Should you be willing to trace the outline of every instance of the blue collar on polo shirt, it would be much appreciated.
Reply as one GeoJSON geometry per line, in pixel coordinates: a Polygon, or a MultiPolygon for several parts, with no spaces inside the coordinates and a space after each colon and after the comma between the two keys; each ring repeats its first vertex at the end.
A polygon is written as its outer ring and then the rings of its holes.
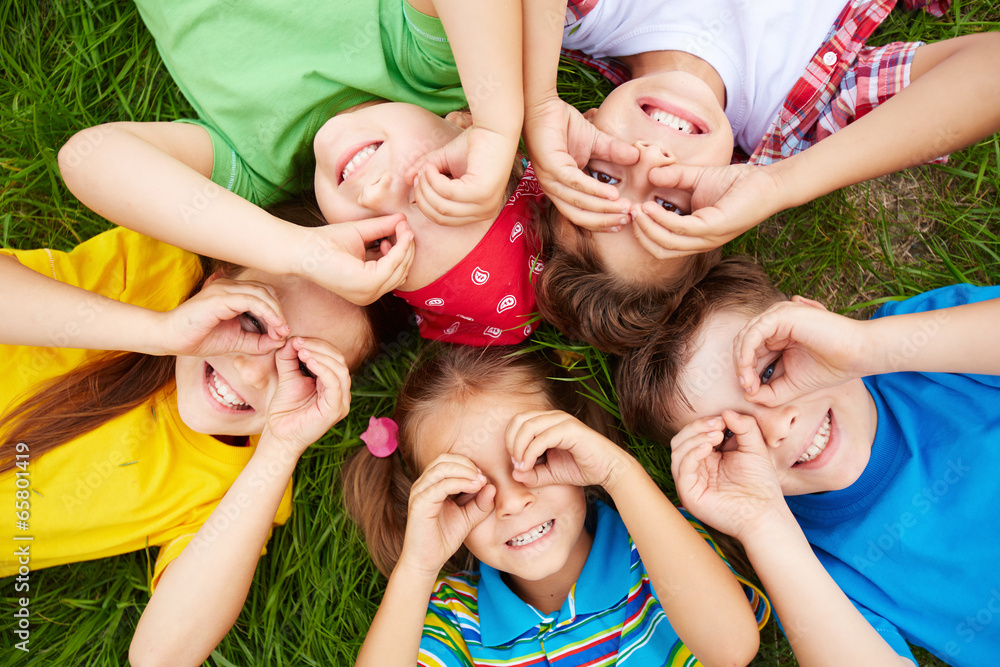
{"type": "Polygon", "coordinates": [[[580,576],[559,611],[548,614],[544,614],[521,600],[502,579],[498,570],[480,563],[481,576],[477,594],[481,640],[484,646],[495,647],[507,645],[541,624],[554,625],[573,621],[577,614],[589,614],[610,608],[628,594],[631,564],[631,549],[627,530],[618,513],[600,501],[596,501],[597,524],[592,547],[580,576]]]}

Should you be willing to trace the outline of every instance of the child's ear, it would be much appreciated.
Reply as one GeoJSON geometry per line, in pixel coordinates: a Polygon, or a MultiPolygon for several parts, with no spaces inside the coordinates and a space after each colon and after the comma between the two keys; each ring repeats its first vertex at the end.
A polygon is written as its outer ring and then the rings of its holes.
{"type": "Polygon", "coordinates": [[[593,123],[593,119],[596,114],[599,110],[596,108],[591,108],[583,113],[583,117],[589,122],[593,123]]]}
{"type": "Polygon", "coordinates": [[[795,303],[800,303],[806,305],[826,311],[828,310],[823,304],[819,302],[799,295],[794,295],[796,296],[792,296],[790,300],[795,303]]]}
{"type": "Polygon", "coordinates": [[[473,120],[471,111],[467,110],[462,111],[454,111],[449,113],[444,117],[446,121],[453,123],[463,130],[467,129],[473,125],[473,120]]]}

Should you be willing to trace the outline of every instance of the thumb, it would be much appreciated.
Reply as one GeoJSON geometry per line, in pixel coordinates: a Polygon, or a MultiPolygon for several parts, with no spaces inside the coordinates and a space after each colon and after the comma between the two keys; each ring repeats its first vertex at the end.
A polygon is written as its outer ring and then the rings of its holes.
{"type": "Polygon", "coordinates": [[[652,168],[649,172],[648,177],[650,183],[656,187],[685,190],[689,192],[694,191],[703,172],[703,167],[688,165],[674,164],[652,168]]]}
{"type": "Polygon", "coordinates": [[[734,434],[739,452],[767,456],[767,448],[759,427],[755,419],[748,415],[742,415],[731,410],[727,410],[722,413],[722,417],[726,425],[734,434]]]}
{"type": "Polygon", "coordinates": [[[476,495],[471,502],[467,503],[461,508],[466,518],[470,531],[476,527],[492,513],[495,505],[496,487],[491,484],[486,484],[476,495]]]}
{"type": "Polygon", "coordinates": [[[279,378],[279,380],[287,378],[291,374],[299,375],[299,363],[298,354],[292,344],[292,339],[288,339],[275,354],[275,363],[279,378]]]}

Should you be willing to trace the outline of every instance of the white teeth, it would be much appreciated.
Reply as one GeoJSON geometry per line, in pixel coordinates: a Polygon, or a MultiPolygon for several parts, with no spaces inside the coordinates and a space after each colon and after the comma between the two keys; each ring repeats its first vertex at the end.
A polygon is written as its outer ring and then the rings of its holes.
{"type": "Polygon", "coordinates": [[[525,545],[535,541],[541,537],[549,531],[553,524],[553,520],[550,520],[508,541],[506,545],[517,547],[525,545]]]}
{"type": "Polygon", "coordinates": [[[663,110],[654,108],[650,110],[648,114],[652,119],[669,127],[690,134],[695,130],[693,124],[686,120],[678,117],[663,110]]]}
{"type": "Polygon", "coordinates": [[[223,382],[214,369],[211,371],[211,378],[210,388],[214,390],[211,393],[215,400],[224,406],[235,409],[241,409],[247,407],[248,403],[237,398],[233,389],[223,382]]]}
{"type": "Polygon", "coordinates": [[[382,142],[377,142],[364,147],[356,153],[354,155],[345,166],[341,174],[342,181],[347,179],[354,170],[371,156],[378,148],[382,142]]]}
{"type": "Polygon", "coordinates": [[[796,462],[799,463],[804,463],[814,459],[824,450],[828,443],[831,431],[831,420],[830,415],[828,412],[822,425],[814,437],[811,445],[796,462]]]}

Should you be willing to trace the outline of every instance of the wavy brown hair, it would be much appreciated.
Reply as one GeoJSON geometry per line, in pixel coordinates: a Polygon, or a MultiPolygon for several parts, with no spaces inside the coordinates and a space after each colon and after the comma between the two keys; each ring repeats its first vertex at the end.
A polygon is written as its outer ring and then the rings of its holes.
{"type": "Polygon", "coordinates": [[[633,282],[609,272],[590,243],[591,233],[563,219],[551,203],[539,219],[538,232],[543,244],[544,270],[535,285],[538,308],[543,319],[571,338],[581,340],[604,352],[620,355],[645,343],[671,313],[687,290],[701,279],[721,257],[720,250],[685,257],[686,266],[679,279],[650,284],[633,282]],[[566,225],[580,242],[574,244],[560,243],[555,225],[566,225]]]}
{"type": "MultiPolygon", "coordinates": [[[[93,430],[141,405],[169,383],[175,375],[175,356],[156,356],[131,352],[110,351],[93,357],[78,367],[28,390],[27,396],[0,418],[0,473],[15,466],[15,447],[18,442],[30,442],[32,455],[36,457],[93,430]]],[[[370,327],[358,365],[375,353],[377,343],[389,340],[406,325],[408,315],[403,303],[390,295],[362,309],[370,327]]],[[[326,224],[316,209],[301,201],[289,201],[269,208],[270,213],[301,226],[320,226],[326,224]]],[[[191,297],[202,289],[207,276],[215,274],[228,278],[236,277],[243,268],[233,264],[202,258],[202,274],[187,297],[191,297]]]]}
{"type": "Polygon", "coordinates": [[[723,260],[709,271],[703,279],[691,288],[648,343],[627,353],[618,361],[615,371],[615,384],[622,421],[629,431],[665,444],[675,435],[669,424],[673,422],[675,409],[680,405],[691,406],[681,387],[684,371],[696,349],[702,327],[708,317],[718,312],[733,311],[752,316],[760,313],[785,297],[771,282],[764,270],[749,257],[733,256],[723,260]]]}
{"type": "MultiPolygon", "coordinates": [[[[363,531],[369,552],[378,569],[386,576],[390,575],[401,553],[405,531],[410,486],[422,472],[415,455],[421,428],[428,420],[443,415],[450,405],[460,404],[472,397],[488,393],[522,395],[543,394],[553,408],[565,411],[614,441],[617,435],[609,413],[584,395],[582,381],[573,380],[559,367],[551,363],[538,351],[529,352],[518,346],[493,346],[482,348],[438,343],[426,348],[408,375],[398,397],[394,418],[399,426],[399,446],[397,452],[386,458],[376,458],[364,447],[359,448],[347,461],[340,475],[347,512],[363,531]]],[[[475,564],[472,556],[463,546],[444,566],[451,570],[468,569],[475,564]]]]}

